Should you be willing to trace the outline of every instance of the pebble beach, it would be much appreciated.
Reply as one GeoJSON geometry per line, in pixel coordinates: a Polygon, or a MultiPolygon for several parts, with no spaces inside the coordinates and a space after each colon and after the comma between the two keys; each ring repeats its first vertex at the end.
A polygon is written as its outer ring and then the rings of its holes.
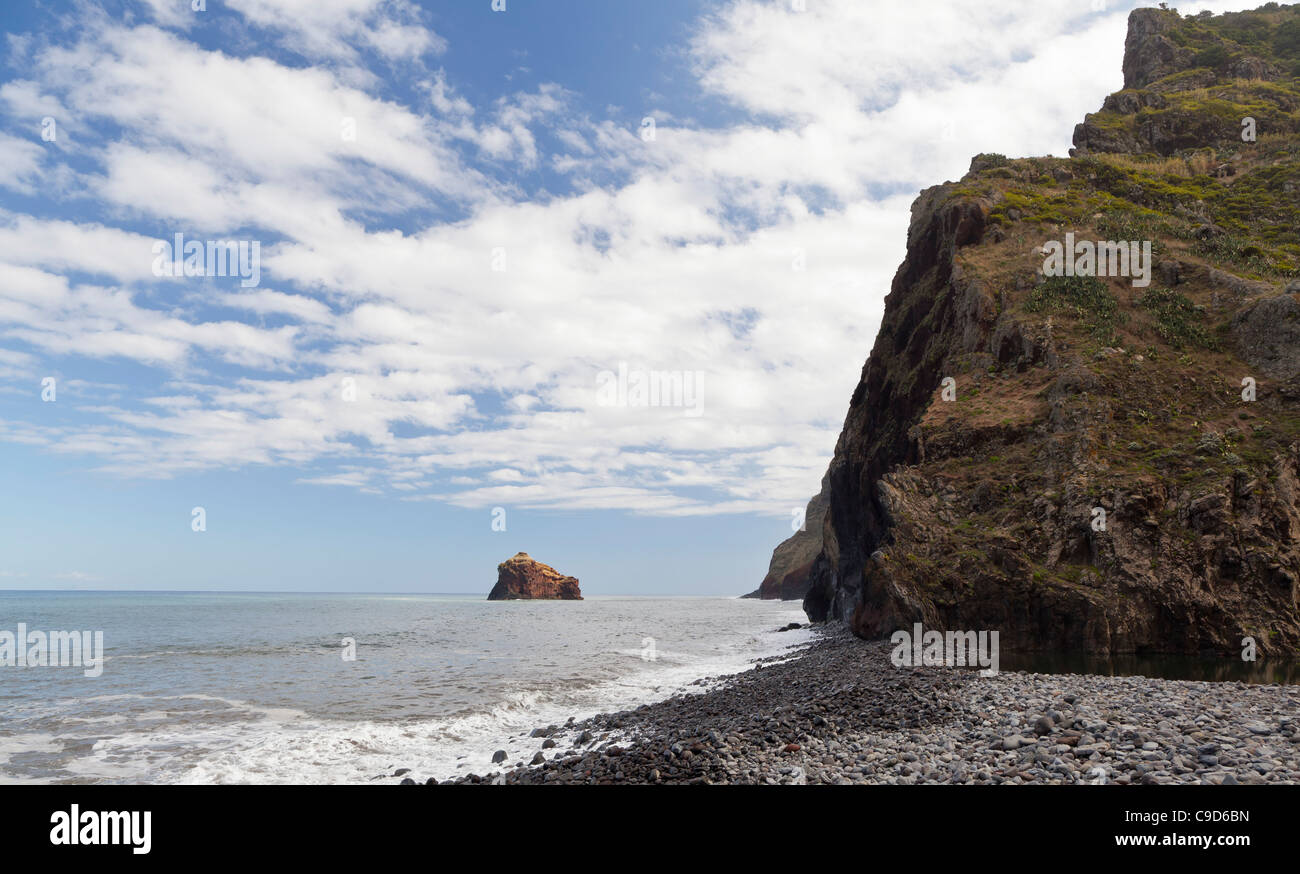
{"type": "MultiPolygon", "coordinates": [[[[968,668],[894,667],[889,642],[867,642],[832,628],[820,630],[812,642],[789,655],[762,661],[741,674],[696,682],[697,691],[621,712],[536,728],[526,736],[537,748],[528,761],[510,761],[504,750],[497,753],[498,771],[462,776],[444,783],[533,784],[1257,784],[1300,782],[1300,686],[1005,672],[987,678],[968,668]]],[[[438,783],[403,770],[402,783],[438,783]]]]}

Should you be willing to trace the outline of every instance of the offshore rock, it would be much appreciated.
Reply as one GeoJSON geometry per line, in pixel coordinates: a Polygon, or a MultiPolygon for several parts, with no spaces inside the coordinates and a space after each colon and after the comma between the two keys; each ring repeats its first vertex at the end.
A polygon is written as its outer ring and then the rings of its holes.
{"type": "Polygon", "coordinates": [[[533,559],[526,553],[521,552],[498,566],[498,580],[487,600],[582,600],[578,579],[560,574],[554,568],[533,559]]]}

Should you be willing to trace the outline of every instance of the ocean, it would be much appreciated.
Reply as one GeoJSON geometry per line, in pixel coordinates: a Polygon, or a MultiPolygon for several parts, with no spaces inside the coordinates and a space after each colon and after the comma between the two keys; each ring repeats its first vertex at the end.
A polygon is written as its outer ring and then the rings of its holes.
{"type": "Polygon", "coordinates": [[[798,604],[719,598],[590,597],[582,602],[487,602],[482,595],[428,595],[86,592],[0,592],[0,632],[103,631],[104,662],[97,677],[76,666],[0,666],[0,783],[388,783],[400,767],[419,780],[493,771],[492,753],[505,748],[512,763],[536,751],[537,741],[518,737],[537,727],[617,710],[700,689],[693,680],[743,671],[758,658],[778,655],[811,638],[808,629],[777,633],[778,627],[805,620],[798,604]],[[355,659],[348,659],[347,638],[355,642],[355,659]]]}

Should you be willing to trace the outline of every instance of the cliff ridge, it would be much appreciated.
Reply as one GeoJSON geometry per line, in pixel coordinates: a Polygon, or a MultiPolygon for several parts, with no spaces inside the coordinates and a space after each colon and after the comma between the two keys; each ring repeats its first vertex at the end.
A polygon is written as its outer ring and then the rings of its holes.
{"type": "Polygon", "coordinates": [[[894,278],[877,338],[855,391],[827,476],[826,519],[803,607],[813,621],[844,621],[859,635],[876,639],[917,622],[939,629],[998,629],[1006,650],[1065,649],[1094,652],[1238,653],[1249,636],[1263,656],[1300,654],[1300,94],[1300,7],[1269,6],[1254,12],[1184,18],[1172,11],[1143,9],[1132,13],[1124,63],[1125,86],[1077,128],[1071,157],[1015,159],[981,154],[963,179],[924,191],[913,206],[905,260],[894,278]],[[1096,240],[1092,269],[1049,270],[1049,251],[1096,240]],[[1134,256],[1123,272],[1094,269],[1110,251],[1110,266],[1124,265],[1112,241],[1134,256]]]}

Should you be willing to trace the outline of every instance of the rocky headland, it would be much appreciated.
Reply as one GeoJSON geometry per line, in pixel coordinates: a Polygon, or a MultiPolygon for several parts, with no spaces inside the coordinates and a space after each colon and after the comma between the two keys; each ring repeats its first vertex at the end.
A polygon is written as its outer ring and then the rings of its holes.
{"type": "Polygon", "coordinates": [[[802,600],[809,590],[812,565],[822,549],[822,531],[828,507],[829,495],[828,479],[824,476],[820,492],[807,505],[800,528],[794,534],[775,549],[769,565],[769,569],[759,588],[743,597],[750,599],[777,600],[802,600]]]}
{"type": "Polygon", "coordinates": [[[998,629],[1003,650],[1111,653],[1241,653],[1248,637],[1261,655],[1295,658],[1300,651],[1300,280],[1300,7],[1270,5],[1254,12],[1188,17],[1160,8],[1132,12],[1124,62],[1125,87],[1077,126],[1071,158],[976,157],[964,179],[925,190],[914,204],[907,248],[827,474],[827,508],[803,606],[811,620],[842,622],[863,638],[877,639],[916,622],[943,629],[998,629]],[[1150,245],[1149,264],[1111,270],[1051,271],[1045,254],[1076,241],[1150,245]]]}

